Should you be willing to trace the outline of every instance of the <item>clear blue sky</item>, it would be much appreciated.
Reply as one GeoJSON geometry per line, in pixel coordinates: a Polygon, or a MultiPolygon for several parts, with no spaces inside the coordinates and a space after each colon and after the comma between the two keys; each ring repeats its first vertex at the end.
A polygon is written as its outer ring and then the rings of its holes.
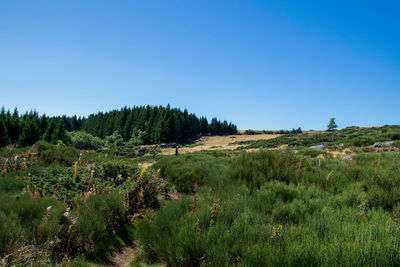
{"type": "Polygon", "coordinates": [[[163,105],[170,104],[210,118],[214,116],[236,123],[239,129],[288,129],[300,127],[304,129],[325,129],[330,117],[335,117],[340,128],[352,125],[362,126],[400,124],[400,1],[378,1],[324,0],[294,1],[209,0],[171,1],[167,0],[119,1],[100,0],[86,1],[2,0],[0,4],[0,105],[13,109],[16,105],[20,111],[35,109],[48,115],[86,115],[95,112],[136,105],[163,105]]]}

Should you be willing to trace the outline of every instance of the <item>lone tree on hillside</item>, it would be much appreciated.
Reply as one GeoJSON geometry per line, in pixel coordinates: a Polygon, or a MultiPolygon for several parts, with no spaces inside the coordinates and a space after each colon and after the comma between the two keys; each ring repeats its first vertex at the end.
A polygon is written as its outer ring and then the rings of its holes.
{"type": "Polygon", "coordinates": [[[333,131],[337,129],[338,127],[338,126],[335,121],[335,118],[331,118],[329,124],[327,125],[328,131],[333,131]]]}

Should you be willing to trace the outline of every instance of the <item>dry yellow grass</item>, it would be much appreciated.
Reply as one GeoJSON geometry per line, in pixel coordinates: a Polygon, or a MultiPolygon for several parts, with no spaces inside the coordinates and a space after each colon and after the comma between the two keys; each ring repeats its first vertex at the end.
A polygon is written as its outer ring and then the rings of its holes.
{"type": "MultiPolygon", "coordinates": [[[[243,145],[240,144],[228,145],[235,142],[241,142],[263,140],[267,140],[281,136],[277,134],[261,134],[259,135],[241,135],[219,136],[211,136],[206,140],[202,142],[197,143],[197,146],[187,146],[179,148],[179,153],[190,153],[198,151],[209,150],[233,150],[243,145]]],[[[161,154],[166,155],[170,155],[175,154],[175,148],[166,148],[168,149],[163,149],[161,154]]]]}

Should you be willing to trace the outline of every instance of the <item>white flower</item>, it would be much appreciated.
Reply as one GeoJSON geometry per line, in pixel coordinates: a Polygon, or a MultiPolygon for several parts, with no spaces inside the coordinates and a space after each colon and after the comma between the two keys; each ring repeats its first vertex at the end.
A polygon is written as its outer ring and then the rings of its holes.
{"type": "Polygon", "coordinates": [[[62,215],[65,217],[69,217],[69,212],[67,211],[62,215]]]}

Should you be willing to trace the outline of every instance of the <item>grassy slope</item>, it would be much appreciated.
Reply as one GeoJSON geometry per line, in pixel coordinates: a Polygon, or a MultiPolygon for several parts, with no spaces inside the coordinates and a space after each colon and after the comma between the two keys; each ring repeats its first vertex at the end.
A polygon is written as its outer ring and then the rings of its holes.
{"type": "Polygon", "coordinates": [[[53,259],[60,262],[65,252],[79,266],[87,265],[84,255],[94,258],[130,241],[133,233],[130,226],[133,218],[146,217],[146,210],[158,208],[157,200],[164,198],[172,184],[184,196],[178,201],[170,201],[151,217],[140,221],[137,229],[142,249],[132,264],[143,262],[152,263],[161,262],[176,266],[214,265],[219,266],[242,265],[246,266],[291,265],[361,265],[366,264],[399,265],[399,224],[393,212],[399,211],[400,191],[399,157],[397,152],[379,153],[361,153],[373,150],[370,145],[377,141],[394,140],[397,147],[400,134],[400,126],[386,126],[372,128],[347,128],[340,131],[285,135],[268,140],[272,135],[224,137],[220,140],[209,139],[207,144],[193,147],[189,152],[205,149],[258,148],[277,148],[285,145],[291,148],[284,151],[245,153],[230,150],[197,152],[176,156],[153,155],[137,159],[118,157],[96,152],[84,153],[83,161],[78,163],[76,179],[74,165],[80,153],[70,148],[43,147],[43,153],[24,163],[19,158],[16,163],[12,160],[16,154],[25,155],[26,149],[2,150],[0,154],[7,172],[0,173],[0,257],[8,261],[21,261],[21,257],[9,256],[15,253],[22,255],[22,262],[50,263],[53,259]],[[305,147],[324,143],[330,152],[348,149],[357,154],[351,162],[330,157],[327,152],[310,150],[305,147]],[[145,184],[137,182],[142,167],[153,163],[145,184]],[[133,209],[127,212],[123,195],[129,192],[133,209]],[[93,198],[85,196],[94,183],[98,190],[93,198]],[[72,207],[70,219],[66,220],[63,215],[67,207],[72,207]],[[91,163],[95,173],[93,181],[86,163],[91,163]],[[326,155],[324,160],[312,158],[322,153],[326,155]],[[45,212],[48,205],[53,207],[50,216],[45,212]],[[73,247],[62,247],[68,241],[73,243],[73,247]],[[157,178],[158,168],[161,176],[169,182],[157,178]],[[126,241],[120,238],[125,235],[131,236],[126,241]],[[78,218],[76,227],[71,221],[78,218]],[[54,240],[62,240],[59,246],[54,240]],[[235,141],[241,144],[228,145],[235,141]]]}

